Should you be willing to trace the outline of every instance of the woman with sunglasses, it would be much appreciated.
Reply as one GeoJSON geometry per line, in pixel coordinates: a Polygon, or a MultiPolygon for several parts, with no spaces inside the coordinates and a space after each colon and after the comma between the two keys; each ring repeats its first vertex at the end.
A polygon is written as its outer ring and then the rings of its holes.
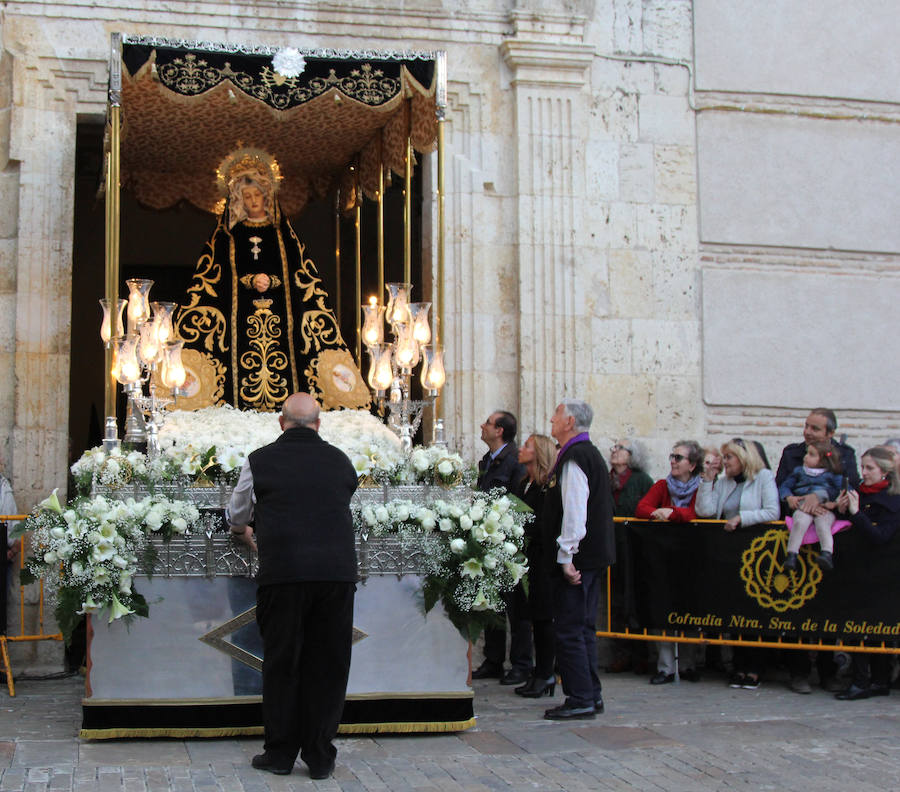
{"type": "MultiPolygon", "coordinates": [[[[657,482],[638,503],[635,515],[639,519],[677,522],[690,522],[696,518],[695,505],[705,451],[695,440],[677,442],[669,456],[670,472],[668,477],[657,482]]],[[[657,647],[659,654],[656,673],[650,680],[650,684],[657,685],[675,682],[676,666],[681,667],[680,677],[690,681],[699,681],[699,675],[695,666],[698,646],[694,644],[677,644],[670,642],[658,642],[657,647]],[[676,664],[675,648],[680,648],[680,656],[676,664]]]]}
{"type": "MultiPolygon", "coordinates": [[[[725,520],[724,529],[730,531],[778,519],[780,515],[780,503],[774,475],[766,466],[755,443],[737,437],[721,446],[724,476],[714,481],[705,479],[700,482],[696,503],[697,516],[725,520]]],[[[740,647],[734,649],[734,672],[728,683],[734,688],[756,689],[765,663],[765,650],[740,647]]]]}

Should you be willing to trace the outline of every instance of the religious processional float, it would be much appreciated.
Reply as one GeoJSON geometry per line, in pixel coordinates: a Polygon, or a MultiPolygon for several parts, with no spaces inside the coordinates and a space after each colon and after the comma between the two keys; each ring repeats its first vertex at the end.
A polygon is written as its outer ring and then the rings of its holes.
{"type": "MultiPolygon", "coordinates": [[[[161,548],[177,537],[221,531],[221,514],[248,453],[276,439],[280,431],[276,413],[238,410],[227,405],[193,411],[171,411],[159,433],[159,452],[150,455],[118,446],[90,449],[71,468],[78,494],[66,504],[60,503],[55,490],[20,526],[20,532],[32,531],[32,551],[21,576],[25,584],[43,577],[56,603],[56,618],[67,642],[81,614],[106,612],[109,621],[149,615],[149,605],[135,587],[136,575],[152,576],[161,548]]],[[[348,454],[361,480],[352,505],[358,553],[388,537],[413,547],[423,575],[423,600],[426,613],[440,600],[456,629],[472,641],[503,610],[502,593],[512,590],[527,572],[523,548],[528,506],[503,492],[479,493],[471,488],[476,469],[442,445],[418,446],[405,454],[397,435],[366,410],[322,412],[320,436],[348,454]]]]}

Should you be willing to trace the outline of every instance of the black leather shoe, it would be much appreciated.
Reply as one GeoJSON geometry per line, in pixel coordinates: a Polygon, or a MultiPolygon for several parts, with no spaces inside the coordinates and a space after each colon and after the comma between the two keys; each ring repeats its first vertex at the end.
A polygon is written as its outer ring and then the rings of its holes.
{"type": "Polygon", "coordinates": [[[515,688],[515,692],[519,695],[528,698],[538,698],[546,695],[551,697],[554,695],[556,680],[555,676],[551,676],[548,680],[532,677],[527,684],[520,687],[515,688]]]}
{"type": "Polygon", "coordinates": [[[594,701],[595,709],[595,714],[602,714],[605,712],[605,708],[604,703],[601,697],[599,697],[594,701]]]}
{"type": "Polygon", "coordinates": [[[255,755],[252,759],[251,764],[253,768],[269,772],[278,775],[286,775],[291,773],[293,768],[293,764],[289,765],[283,760],[276,759],[266,753],[255,755]]]}
{"type": "Polygon", "coordinates": [[[835,698],[839,700],[847,700],[852,701],[870,698],[871,692],[870,688],[862,688],[852,683],[847,690],[835,694],[835,698]]]}
{"type": "Polygon", "coordinates": [[[793,552],[787,552],[785,560],[783,564],[783,569],[791,571],[796,570],[798,566],[798,554],[793,552]]]}
{"type": "Polygon", "coordinates": [[[828,551],[821,551],[816,560],[820,568],[825,571],[829,571],[834,570],[833,553],[828,551]]]}
{"type": "Polygon", "coordinates": [[[309,770],[310,778],[316,780],[328,779],[333,774],[335,767],[334,760],[329,765],[323,768],[316,768],[310,767],[309,770]]]}
{"type": "Polygon", "coordinates": [[[596,714],[595,705],[577,707],[565,703],[561,705],[545,711],[544,718],[550,720],[565,720],[588,719],[594,719],[596,714]]]}
{"type": "Polygon", "coordinates": [[[472,679],[477,679],[500,678],[503,676],[503,667],[495,664],[489,661],[485,660],[479,667],[472,672],[472,679]]]}
{"type": "Polygon", "coordinates": [[[512,668],[503,675],[500,680],[500,685],[518,685],[523,683],[530,679],[531,674],[520,669],[512,668]]]}
{"type": "Polygon", "coordinates": [[[650,685],[659,685],[671,683],[675,681],[675,674],[666,674],[660,671],[656,674],[650,679],[650,685]]]}

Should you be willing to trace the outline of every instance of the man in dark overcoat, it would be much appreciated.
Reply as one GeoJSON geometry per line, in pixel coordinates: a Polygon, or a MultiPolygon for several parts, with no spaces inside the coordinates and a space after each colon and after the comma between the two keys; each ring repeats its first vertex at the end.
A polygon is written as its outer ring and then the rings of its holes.
{"type": "Polygon", "coordinates": [[[342,715],[351,658],[353,607],[357,569],[350,501],[357,485],[357,475],[347,455],[319,437],[319,405],[308,393],[294,393],[284,402],[279,420],[283,431],[278,440],[248,455],[225,516],[233,533],[252,546],[258,546],[259,563],[256,617],[263,640],[263,717],[265,733],[264,752],[251,760],[255,768],[278,774],[290,774],[298,753],[314,778],[328,778],[334,770],[336,750],[332,742],[342,715]]]}

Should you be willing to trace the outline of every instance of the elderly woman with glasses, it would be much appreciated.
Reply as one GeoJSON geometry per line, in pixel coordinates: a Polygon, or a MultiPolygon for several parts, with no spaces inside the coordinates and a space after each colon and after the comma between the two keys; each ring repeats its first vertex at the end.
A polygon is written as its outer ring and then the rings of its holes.
{"type": "MultiPolygon", "coordinates": [[[[634,438],[616,441],[610,448],[610,481],[613,498],[614,517],[633,517],[638,503],[654,483],[647,471],[648,457],[645,447],[634,438]]],[[[625,621],[626,606],[626,570],[630,564],[630,554],[627,542],[627,527],[618,522],[615,526],[616,540],[617,568],[613,570],[612,616],[615,624],[621,624],[625,621]]],[[[647,648],[645,642],[622,639],[615,639],[612,643],[612,660],[605,668],[606,673],[619,673],[633,669],[640,673],[645,672],[647,665],[647,648]]]]}
{"type": "MultiPolygon", "coordinates": [[[[780,515],[780,503],[774,475],[766,466],[757,445],[752,441],[735,438],[721,446],[724,475],[713,481],[705,478],[700,484],[696,502],[697,516],[725,520],[724,529],[730,531],[778,519],[780,515]]],[[[729,682],[732,688],[756,689],[765,663],[765,650],[736,647],[734,653],[735,670],[729,682]]]]}
{"type": "MultiPolygon", "coordinates": [[[[704,457],[704,450],[695,440],[678,441],[669,456],[670,470],[668,477],[657,482],[640,501],[636,510],[636,516],[641,519],[677,522],[689,522],[695,519],[695,502],[700,481],[700,474],[704,457]]],[[[675,682],[676,667],[681,667],[680,677],[690,681],[698,681],[699,677],[696,667],[698,646],[691,644],[681,644],[680,656],[676,662],[676,644],[671,642],[658,642],[657,647],[659,654],[656,674],[649,680],[653,686],[675,682]]]]}
{"type": "Polygon", "coordinates": [[[647,465],[647,454],[643,445],[636,440],[621,440],[612,445],[610,452],[610,478],[614,504],[614,516],[629,517],[634,516],[637,505],[640,500],[653,485],[653,480],[646,471],[647,465]]]}

